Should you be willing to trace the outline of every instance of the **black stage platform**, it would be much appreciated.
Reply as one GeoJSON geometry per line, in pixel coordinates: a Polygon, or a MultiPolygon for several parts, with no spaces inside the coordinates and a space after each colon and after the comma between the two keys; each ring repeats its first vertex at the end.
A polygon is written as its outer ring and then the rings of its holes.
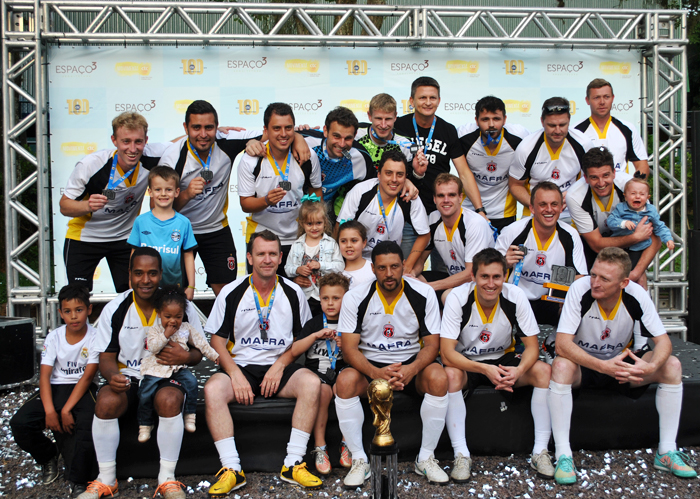
{"type": "MultiPolygon", "coordinates": [[[[639,400],[632,400],[605,390],[582,390],[574,402],[571,437],[572,448],[593,450],[655,447],[658,442],[658,420],[655,404],[656,385],[652,385],[639,400]]],[[[509,400],[491,388],[479,388],[467,398],[466,432],[470,451],[476,455],[506,455],[531,452],[534,436],[530,407],[531,389],[521,389],[509,400]]],[[[254,406],[242,407],[232,403],[230,407],[234,420],[237,445],[245,471],[277,472],[281,468],[290,432],[294,401],[256,398],[254,406]]],[[[220,467],[217,453],[205,421],[202,384],[217,368],[207,360],[196,369],[200,381],[200,396],[197,414],[197,433],[185,435],[177,471],[177,476],[215,473],[220,467]]],[[[700,346],[673,339],[674,351],[684,366],[684,399],[678,441],[679,446],[700,445],[700,346]]],[[[139,444],[137,440],[138,428],[134,417],[121,423],[121,440],[117,459],[119,477],[153,477],[158,473],[158,454],[155,429],[150,442],[139,444]]],[[[400,448],[399,460],[414,460],[419,448],[421,438],[420,401],[396,393],[392,416],[391,430],[400,448]]],[[[327,434],[328,449],[334,466],[338,461],[338,448],[341,437],[333,404],[331,404],[327,434]]],[[[435,453],[438,459],[451,460],[453,455],[446,430],[435,453]]],[[[365,406],[365,450],[369,448],[374,431],[371,412],[365,406]]]]}

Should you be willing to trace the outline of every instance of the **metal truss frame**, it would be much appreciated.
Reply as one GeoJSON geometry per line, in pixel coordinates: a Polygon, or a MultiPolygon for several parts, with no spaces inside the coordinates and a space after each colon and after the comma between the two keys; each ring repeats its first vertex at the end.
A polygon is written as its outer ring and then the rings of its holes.
{"type": "Polygon", "coordinates": [[[664,251],[655,259],[650,284],[657,307],[669,326],[679,333],[685,333],[682,317],[687,314],[686,137],[686,11],[677,10],[585,9],[433,6],[403,6],[144,1],[111,0],[98,3],[84,0],[2,0],[2,82],[4,154],[8,312],[12,316],[16,304],[39,304],[39,327],[44,332],[49,324],[49,302],[56,301],[51,292],[50,182],[48,165],[46,44],[141,44],[345,46],[461,47],[601,49],[637,50],[642,52],[642,122],[652,134],[653,154],[649,160],[654,173],[654,202],[662,214],[666,214],[679,247],[673,252],[664,251]],[[29,150],[25,133],[32,126],[36,127],[36,151],[29,150]],[[19,198],[36,191],[36,213],[19,198]],[[20,221],[37,229],[20,241],[20,221]],[[23,179],[18,175],[21,160],[35,169],[23,179]],[[38,266],[32,267],[24,257],[30,251],[38,251],[38,266]],[[20,98],[31,110],[21,117],[15,103],[20,98]],[[346,22],[353,23],[349,34],[345,30],[346,22]]]}

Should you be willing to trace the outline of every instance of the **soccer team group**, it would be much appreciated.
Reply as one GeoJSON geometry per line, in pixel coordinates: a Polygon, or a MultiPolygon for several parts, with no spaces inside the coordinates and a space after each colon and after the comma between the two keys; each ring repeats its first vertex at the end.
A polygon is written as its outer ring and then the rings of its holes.
{"type": "Polygon", "coordinates": [[[297,399],[280,479],[312,490],[331,469],[325,437],[330,402],[334,403],[342,436],[340,465],[350,469],[343,481],[348,490],[363,486],[371,474],[361,435],[364,417],[361,401],[371,380],[385,378],[394,390],[421,397],[422,439],[414,470],[432,483],[468,482],[472,462],[466,438],[464,393],[484,383],[506,392],[531,385],[535,441],[529,463],[540,477],[571,485],[577,477],[569,441],[573,387],[607,387],[634,399],[655,382],[660,438],[653,466],[688,479],[697,475],[676,443],[683,394],[681,365],[645,287],[645,271],[662,244],[674,250],[673,236],[649,202],[648,165],[643,141],[631,124],[610,115],[614,97],[611,83],[595,78],[585,90],[591,117],[572,127],[568,99],[553,96],[542,104],[541,129],[532,133],[506,120],[506,106],[491,95],[477,101],[475,121],[458,128],[436,116],[441,90],[435,79],[423,76],[412,83],[410,100],[415,112],[398,118],[395,98],[381,93],[370,100],[368,123],[360,124],[351,110],[338,106],[327,115],[323,131],[297,126],[291,107],[274,102],[265,109],[263,130],[252,131],[219,126],[216,110],[205,100],[194,101],[185,112],[185,135],[166,144],[147,144],[147,121],[138,113],[124,113],[113,119],[113,148],[92,153],[76,164],[60,201],[61,212],[70,219],[63,252],[69,284],[59,293],[60,314],[65,324],[47,335],[41,361],[40,388],[10,420],[15,441],[41,465],[45,484],[57,479],[60,448],[75,498],[97,499],[117,493],[116,458],[122,417],[138,417],[140,442],[148,441],[155,426],[160,457],[157,492],[167,499],[186,497],[175,471],[184,432],[196,430],[197,383],[189,369],[205,356],[220,368],[204,384],[205,418],[223,466],[208,494],[221,498],[247,484],[236,445],[229,403],[253,404],[256,396],[297,399]],[[240,153],[236,187],[247,222],[247,275],[238,279],[236,253],[227,217],[230,175],[240,153]],[[106,257],[118,296],[104,307],[95,329],[88,322],[93,273],[106,257]],[[196,254],[200,255],[216,300],[204,328],[193,305],[196,254]],[[445,426],[455,452],[448,476],[433,454],[445,426]],[[570,275],[564,304],[542,299],[554,275],[570,275]],[[539,360],[538,324],[550,324],[556,332],[545,343],[547,363],[539,360]],[[315,473],[303,461],[313,434],[315,473]],[[148,188],[151,211],[138,215],[148,188]],[[547,451],[554,435],[556,467],[547,451]],[[516,221],[517,201],[526,208],[523,217],[516,221]],[[46,427],[53,430],[56,444],[42,433],[46,427]],[[98,370],[106,382],[97,389],[98,370]],[[449,174],[451,161],[459,175],[449,174]]]}

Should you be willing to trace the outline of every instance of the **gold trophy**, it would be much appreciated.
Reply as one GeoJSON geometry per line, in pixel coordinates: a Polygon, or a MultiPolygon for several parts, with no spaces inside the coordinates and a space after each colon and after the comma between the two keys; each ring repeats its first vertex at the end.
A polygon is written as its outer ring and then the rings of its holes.
{"type": "Polygon", "coordinates": [[[390,431],[391,416],[390,412],[393,404],[393,390],[386,379],[375,379],[370,384],[367,391],[369,403],[374,416],[373,426],[376,427],[375,435],[371,443],[379,447],[387,447],[395,445],[395,441],[390,431]]]}

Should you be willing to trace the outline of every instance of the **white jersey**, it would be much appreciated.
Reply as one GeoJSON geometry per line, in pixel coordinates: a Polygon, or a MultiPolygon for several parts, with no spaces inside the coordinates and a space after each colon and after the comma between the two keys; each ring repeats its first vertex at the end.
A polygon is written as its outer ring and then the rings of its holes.
{"type": "MultiPolygon", "coordinates": [[[[566,192],[579,177],[581,169],[581,162],[584,155],[592,146],[590,140],[577,130],[569,127],[569,131],[563,143],[557,151],[553,151],[545,139],[545,134],[543,129],[528,136],[522,141],[516,150],[514,159],[511,165],[509,175],[518,180],[525,180],[529,181],[530,190],[540,182],[550,181],[559,186],[562,193],[566,192]]],[[[568,209],[561,213],[561,218],[569,218],[568,209]]]]}
{"type": "Polygon", "coordinates": [[[489,317],[486,316],[479,302],[475,283],[471,282],[454,288],[446,299],[441,328],[441,337],[458,340],[456,351],[473,361],[478,361],[498,359],[507,353],[514,351],[515,343],[515,336],[537,336],[539,329],[533,311],[524,292],[516,286],[505,283],[498,300],[489,317]]]}
{"type": "MultiPolygon", "coordinates": [[[[99,317],[97,326],[98,336],[96,345],[99,352],[112,353],[117,353],[117,361],[121,375],[142,379],[140,368],[143,359],[147,353],[146,346],[147,334],[150,327],[156,324],[160,324],[160,319],[154,309],[150,317],[146,317],[134,299],[134,295],[132,289],[119,294],[106,305],[99,317]]],[[[196,310],[188,301],[183,320],[199,331],[203,332],[196,310]]]]}
{"type": "Polygon", "coordinates": [[[268,325],[266,330],[267,338],[262,338],[258,312],[253,289],[250,285],[250,275],[246,275],[225,286],[217,297],[205,327],[205,331],[213,335],[217,335],[227,340],[227,348],[236,364],[240,366],[253,365],[272,365],[291,345],[296,335],[312,316],[303,290],[293,282],[282,277],[278,277],[270,310],[267,302],[259,300],[263,317],[267,317],[268,325]]]}
{"type": "Polygon", "coordinates": [[[431,240],[426,249],[431,251],[436,248],[447,268],[449,274],[453,275],[465,270],[465,264],[471,263],[475,254],[484,249],[494,247],[494,233],[485,219],[473,211],[462,208],[460,216],[457,222],[451,229],[447,228],[441,218],[430,225],[431,240]]]}
{"type": "MultiPolygon", "coordinates": [[[[516,200],[509,191],[508,184],[509,170],[518,146],[529,133],[523,126],[512,124],[507,124],[502,128],[500,140],[494,152],[482,142],[480,128],[473,122],[458,128],[458,134],[470,169],[474,174],[481,197],[483,205],[487,212],[489,218],[498,219],[515,216],[517,208],[516,200]]],[[[474,208],[469,198],[465,197],[463,204],[465,208],[473,210],[474,208]]]]}
{"type": "Polygon", "coordinates": [[[634,125],[627,121],[612,117],[609,118],[604,129],[600,130],[590,117],[575,125],[575,129],[583,133],[597,147],[604,146],[613,154],[615,171],[633,174],[635,170],[633,163],[635,161],[648,160],[647,151],[641,136],[634,125]]]}
{"type": "MultiPolygon", "coordinates": [[[[213,175],[213,180],[206,184],[203,191],[181,208],[179,212],[190,220],[194,234],[202,234],[214,232],[228,226],[227,212],[228,206],[229,184],[232,167],[236,156],[245,150],[248,140],[261,137],[263,131],[257,130],[240,132],[232,131],[227,134],[217,133],[217,138],[214,145],[209,162],[209,168],[213,175]]],[[[187,189],[192,180],[200,176],[204,167],[188,142],[188,138],[184,137],[171,145],[161,158],[159,164],[169,166],[175,169],[181,177],[180,186],[181,192],[187,189]]]]}
{"type": "MultiPolygon", "coordinates": [[[[563,222],[558,222],[555,230],[549,240],[541,241],[537,235],[532,217],[525,217],[504,228],[497,240],[495,248],[505,256],[509,246],[524,244],[528,251],[524,258],[520,280],[518,285],[525,293],[529,300],[537,300],[549,291],[542,285],[551,281],[551,269],[553,265],[573,267],[578,275],[587,275],[587,270],[582,241],[575,229],[563,222]]],[[[515,273],[511,270],[507,282],[512,283],[515,273]]]]}
{"type": "MultiPolygon", "coordinates": [[[[64,325],[50,332],[45,339],[41,356],[41,365],[53,366],[53,370],[50,379],[50,384],[76,384],[82,377],[87,364],[99,364],[99,353],[95,346],[95,341],[97,337],[97,330],[87,323],[87,330],[83,338],[75,344],[69,344],[66,338],[66,326],[64,325]]],[[[97,380],[97,374],[95,374],[95,383],[97,380]]]]}
{"type": "Polygon", "coordinates": [[[619,202],[624,201],[624,187],[627,181],[633,177],[623,172],[616,172],[612,191],[609,196],[600,199],[586,181],[585,177],[580,178],[568,191],[566,201],[572,220],[580,234],[589,233],[598,228],[602,236],[607,236],[611,234],[606,222],[610,213],[619,202]]]}
{"type": "Polygon", "coordinates": [[[376,277],[372,270],[372,265],[370,261],[363,258],[364,264],[362,268],[353,271],[343,270],[342,274],[348,278],[350,282],[349,289],[353,289],[363,283],[374,281],[376,277]]]}
{"type": "MultiPolygon", "coordinates": [[[[288,157],[292,162],[284,167],[293,188],[275,205],[268,207],[261,212],[253,213],[247,217],[246,243],[254,232],[268,229],[274,233],[280,238],[282,245],[290,245],[297,239],[298,215],[302,197],[309,188],[322,188],[320,164],[317,156],[312,149],[310,160],[300,166],[292,155],[288,157]]],[[[262,158],[254,157],[244,154],[238,166],[238,192],[241,197],[247,196],[262,197],[266,196],[268,192],[277,187],[282,178],[279,174],[276,167],[269,160],[267,156],[262,158]]]]}
{"type": "Polygon", "coordinates": [[[591,294],[590,277],[584,277],[573,283],[567,293],[556,332],[574,335],[574,343],[592,356],[604,360],[617,356],[626,348],[631,348],[634,342],[633,331],[636,325],[640,326],[642,336],[649,338],[667,334],[647,291],[632,281],[621,291],[617,304],[609,316],[605,314],[591,294]]]}
{"type": "MultiPolygon", "coordinates": [[[[115,199],[108,201],[105,206],[95,212],[71,219],[68,223],[66,238],[86,242],[109,242],[125,240],[129,237],[135,218],[139,215],[142,203],[148,184],[148,172],[158,164],[160,157],[166,150],[167,144],[146,144],[139,164],[132,171],[128,178],[114,188],[115,199]]],[[[78,201],[86,200],[93,194],[101,194],[108,186],[116,149],[104,149],[86,156],[77,163],[68,180],[64,193],[67,198],[78,201]]],[[[118,164],[115,170],[114,181],[119,181],[125,174],[118,164]]]]}
{"type": "Polygon", "coordinates": [[[430,286],[415,279],[403,278],[401,291],[392,304],[388,304],[377,287],[376,281],[363,284],[346,293],[343,298],[338,328],[341,334],[360,334],[359,349],[368,360],[380,363],[388,363],[405,362],[420,351],[420,338],[432,334],[440,335],[440,318],[438,301],[434,291],[430,286]]]}
{"type": "Polygon", "coordinates": [[[369,260],[373,249],[379,241],[392,240],[401,245],[403,232],[405,223],[411,225],[418,235],[428,234],[430,230],[425,209],[419,198],[408,202],[398,197],[388,205],[384,207],[385,218],[382,213],[379,201],[379,179],[370,179],[355,185],[346,196],[337,220],[356,220],[364,225],[367,230],[367,243],[363,251],[363,256],[369,260]]]}

